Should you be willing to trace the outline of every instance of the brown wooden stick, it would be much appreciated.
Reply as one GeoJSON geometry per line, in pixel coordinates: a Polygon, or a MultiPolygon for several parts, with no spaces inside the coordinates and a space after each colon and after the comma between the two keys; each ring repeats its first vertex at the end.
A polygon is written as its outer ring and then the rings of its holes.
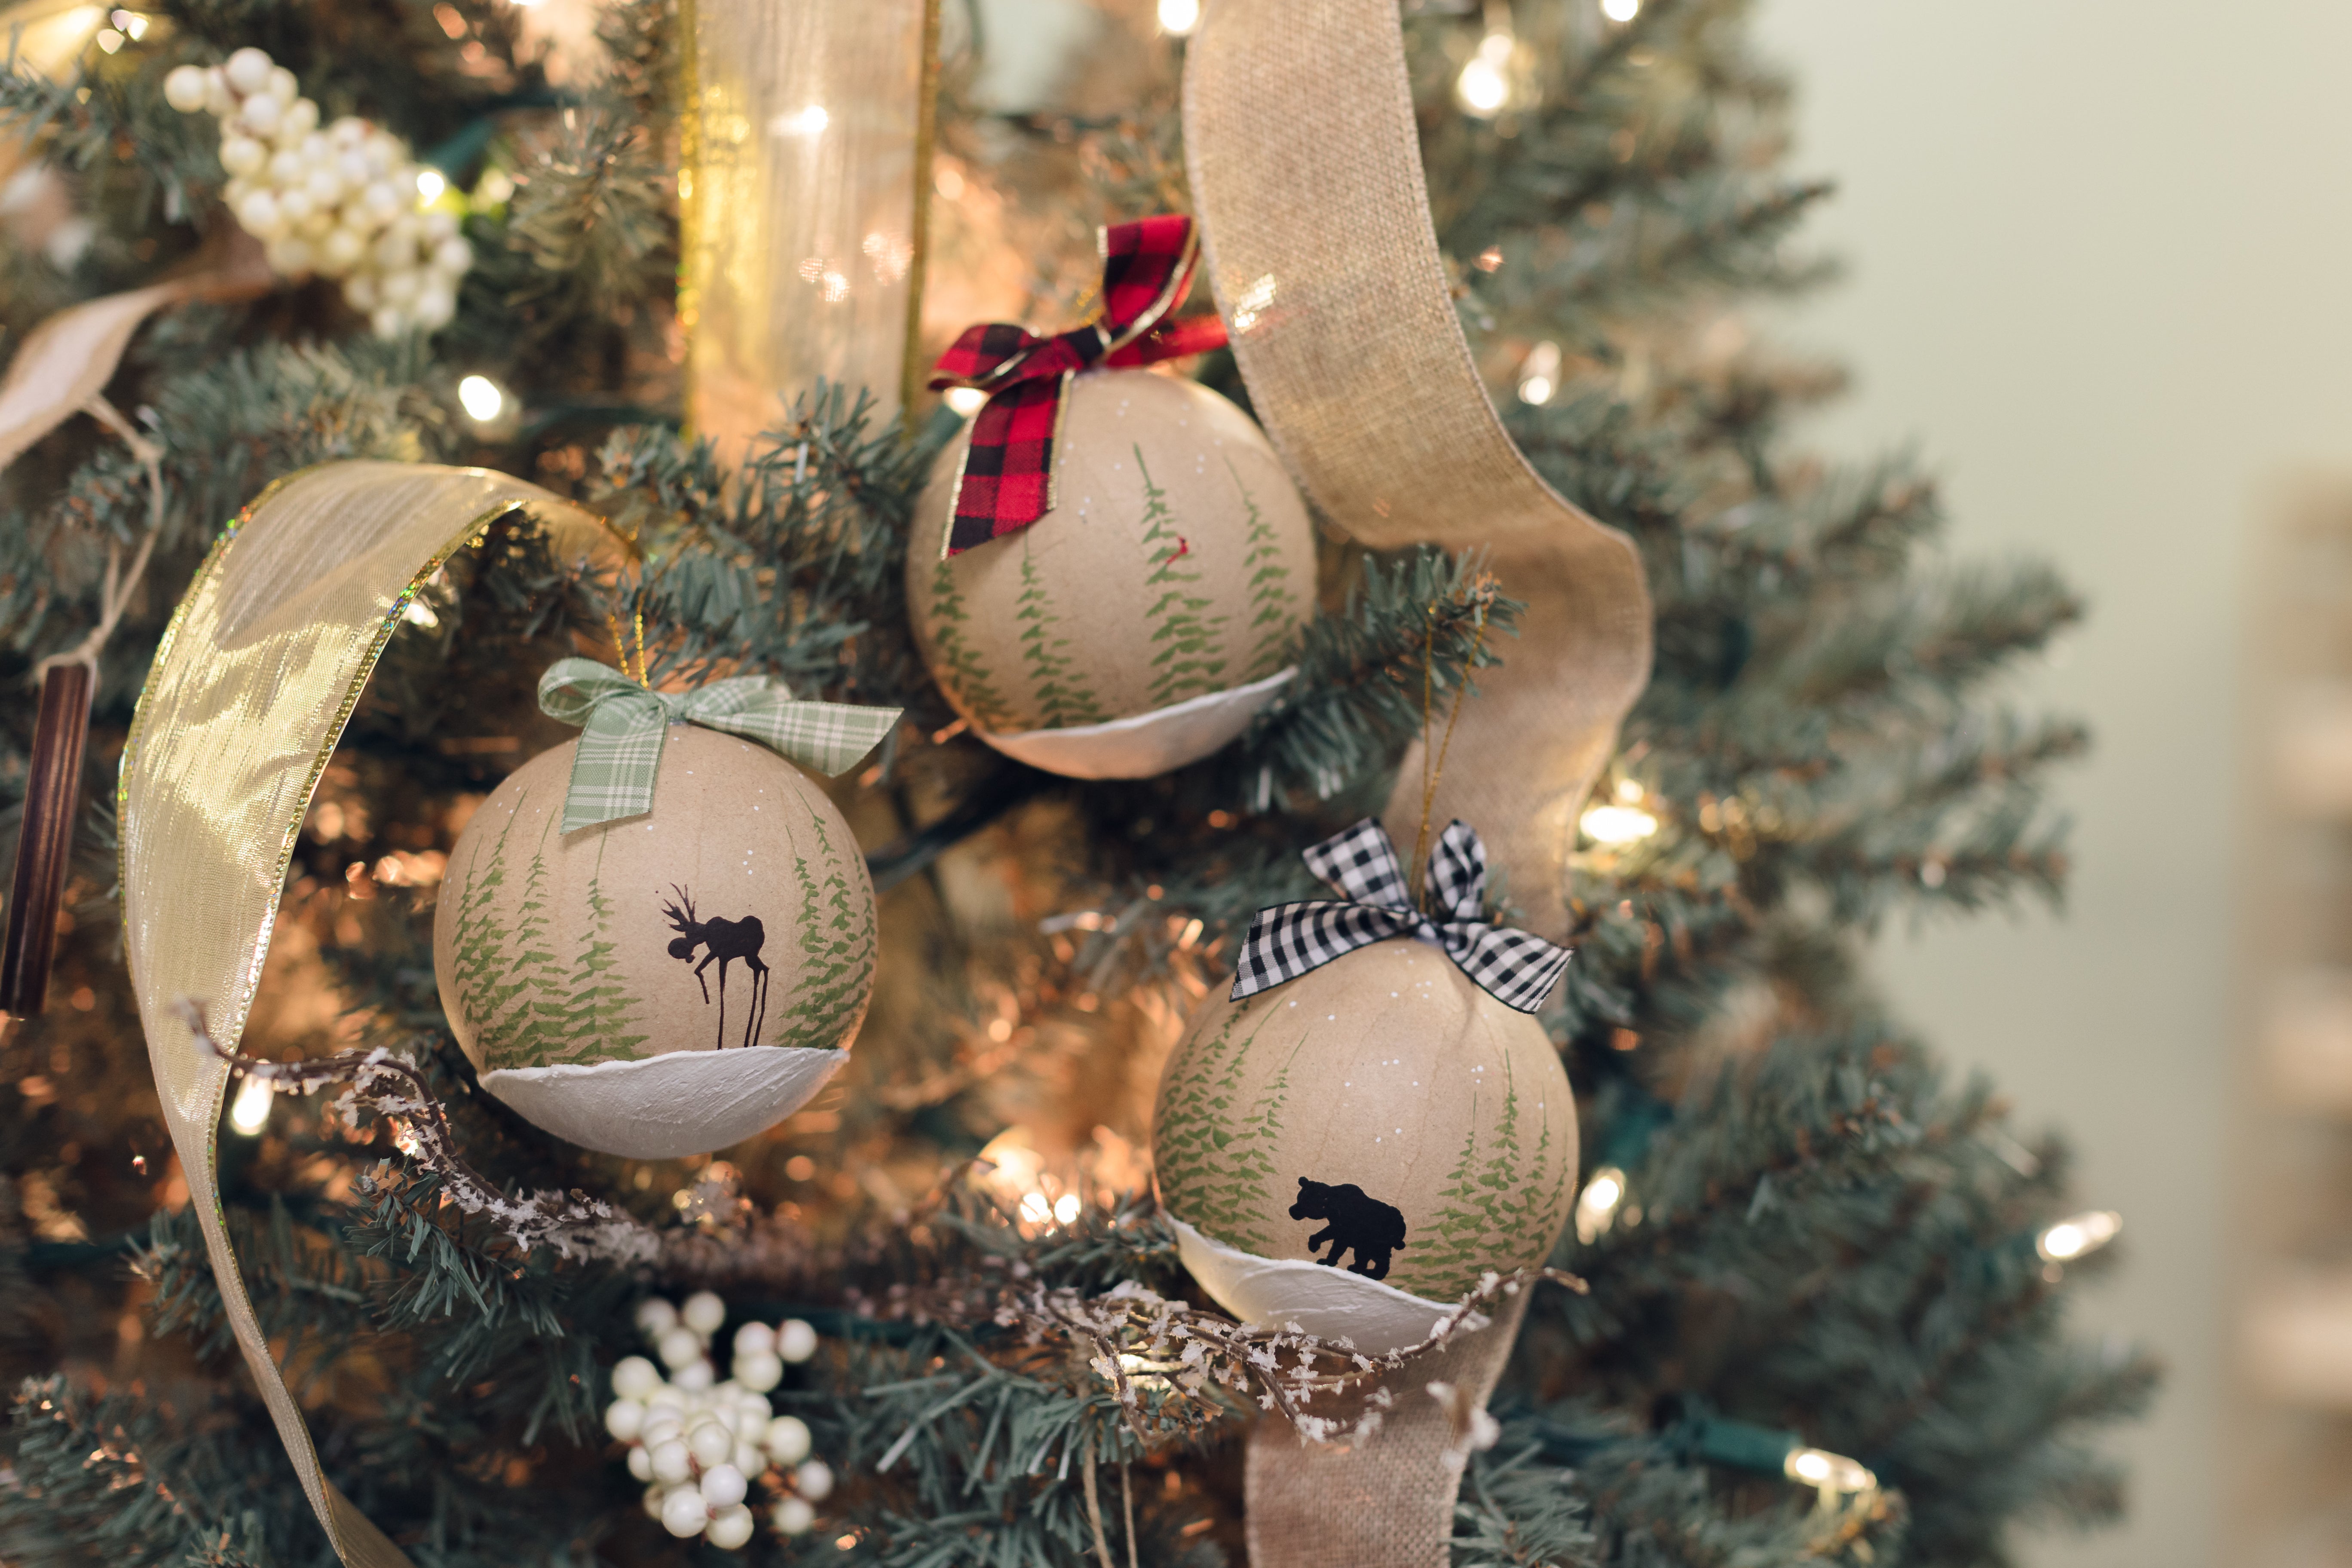
{"type": "Polygon", "coordinates": [[[87,662],[51,665],[44,677],[4,938],[0,940],[0,1013],[22,1016],[38,1014],[44,1007],[58,934],[58,920],[69,868],[92,696],[93,668],[87,662]]]}

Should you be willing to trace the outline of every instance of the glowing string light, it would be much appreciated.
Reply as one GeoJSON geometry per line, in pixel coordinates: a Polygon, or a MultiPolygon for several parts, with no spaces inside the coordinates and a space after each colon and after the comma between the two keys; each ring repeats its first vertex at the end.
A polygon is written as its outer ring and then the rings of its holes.
{"type": "Polygon", "coordinates": [[[274,1094],[268,1081],[257,1077],[247,1077],[241,1083],[231,1108],[230,1122],[236,1131],[247,1137],[257,1135],[268,1121],[274,1100],[274,1094]]]}
{"type": "Polygon", "coordinates": [[[1574,1217],[1579,1242],[1589,1245],[1610,1230],[1628,1189],[1626,1173],[1614,1165],[1596,1169],[1578,1197],[1574,1217]]]}
{"type": "Polygon", "coordinates": [[[2115,1211],[2101,1210],[2074,1215],[2044,1229],[2037,1238],[2036,1250],[2046,1262],[2055,1264],[2076,1260],[2110,1244],[2120,1232],[2122,1216],[2115,1211]]]}
{"type": "Polygon", "coordinates": [[[1157,17],[1161,31],[1170,36],[1181,37],[1190,35],[1198,25],[1201,13],[1200,0],[1158,0],[1157,17]]]}
{"type": "Polygon", "coordinates": [[[468,416],[478,423],[488,423],[497,418],[504,408],[505,397],[499,386],[486,376],[471,374],[462,378],[458,387],[458,399],[468,416]]]}
{"type": "Polygon", "coordinates": [[[1530,350],[1521,367],[1517,394],[1521,401],[1531,405],[1543,405],[1556,394],[1562,356],[1559,344],[1547,339],[1538,342],[1530,350]]]}
{"type": "Polygon", "coordinates": [[[1484,36],[1474,57],[1465,65],[1455,82],[1455,95],[1460,107],[1476,118],[1493,118],[1507,105],[1512,92],[1506,70],[1516,44],[1511,35],[1496,29],[1484,36]]]}

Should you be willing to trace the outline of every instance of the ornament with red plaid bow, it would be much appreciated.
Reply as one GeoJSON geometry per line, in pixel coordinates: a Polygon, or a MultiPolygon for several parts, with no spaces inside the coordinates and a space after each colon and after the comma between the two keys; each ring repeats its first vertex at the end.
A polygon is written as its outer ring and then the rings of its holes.
{"type": "Polygon", "coordinates": [[[1055,508],[1054,448],[1060,433],[1071,375],[1097,368],[1138,366],[1207,352],[1227,342],[1223,321],[1214,315],[1171,321],[1169,317],[1191,288],[1200,252],[1197,229],[1189,216],[1161,215],[1105,228],[1099,237],[1105,267],[1100,308],[1094,320],[1047,338],[1003,322],[967,328],[938,363],[931,390],[970,387],[989,395],[976,416],[954,493],[952,520],[941,552],[949,556],[1027,528],[1055,508]]]}

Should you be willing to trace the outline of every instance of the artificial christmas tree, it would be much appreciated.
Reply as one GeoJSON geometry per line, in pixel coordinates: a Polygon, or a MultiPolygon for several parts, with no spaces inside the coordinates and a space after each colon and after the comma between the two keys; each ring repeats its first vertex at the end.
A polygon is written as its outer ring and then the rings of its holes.
{"type": "MultiPolygon", "coordinates": [[[[0,1556],[13,1563],[569,1562],[1128,1563],[2001,1562],[2012,1520],[2112,1514],[2117,1480],[2083,1439],[2146,1396],[2147,1364],[2065,1341],[2063,1270],[2035,1243],[2065,1211],[2063,1146],[2019,1141],[1987,1087],[1951,1088],[1853,975],[1853,935],[1894,909],[1974,908],[2056,889],[2064,859],[2038,785],[2081,731],[2002,708],[1987,684],[2077,613],[2047,572],[1941,566],[1933,490],[1902,466],[1836,472],[1780,450],[1778,425],[1835,378],[1751,344],[1738,300],[1809,280],[1786,236],[1820,190],[1774,173],[1783,84],[1748,56],[1733,0],[1414,12],[1336,0],[1213,5],[1189,39],[1125,5],[1076,32],[1052,99],[1013,108],[982,68],[1014,40],[950,26],[922,246],[778,257],[727,218],[714,128],[742,119],[706,47],[765,5],[614,0],[593,65],[542,53],[550,5],[172,1],[11,68],[0,118],[19,138],[0,310],[11,349],[79,301],[109,301],[89,353],[114,420],[68,421],[79,387],[0,436],[0,678],[89,647],[98,679],[47,1006],[0,1043],[0,1354],[21,1378],[0,1486],[0,1556]],[[918,504],[960,420],[922,398],[812,355],[753,440],[679,436],[702,353],[697,289],[919,298],[927,360],[976,320],[1087,321],[1098,228],[1167,209],[1196,216],[1229,348],[1171,365],[1254,415],[1321,519],[1319,605],[1278,656],[1296,673],[1230,742],[1157,777],[1079,783],[981,745],[927,667],[909,619],[910,554],[945,524],[918,504]],[[540,672],[584,656],[667,695],[743,676],[906,718],[829,792],[877,889],[874,1003],[834,1089],[721,1155],[652,1161],[584,1152],[488,1095],[442,1010],[431,933],[457,846],[510,775],[573,735],[538,709],[540,672]],[[1298,853],[1376,814],[1411,869],[1423,826],[1475,824],[1492,860],[1478,921],[1576,950],[1537,1018],[1571,1082],[1580,1195],[1548,1275],[1449,1251],[1424,1343],[1371,1350],[1220,1311],[1183,1269],[1179,1230],[1152,1197],[1150,1101],[1172,1047],[1232,977],[1257,910],[1318,895],[1298,853]],[[255,265],[210,114],[182,114],[188,77],[262,48],[328,123],[357,115],[416,151],[419,211],[450,213],[468,247],[448,322],[373,319],[339,282],[255,265]],[[695,1342],[646,1383],[651,1304],[697,1293],[695,1342]],[[769,1385],[758,1332],[790,1318],[818,1338],[769,1385]],[[751,1365],[720,1399],[706,1347],[724,1339],[751,1365]]],[[[26,790],[36,705],[8,707],[0,785],[26,790]]],[[[805,101],[765,122],[779,149],[821,146],[829,111],[805,101]]]]}

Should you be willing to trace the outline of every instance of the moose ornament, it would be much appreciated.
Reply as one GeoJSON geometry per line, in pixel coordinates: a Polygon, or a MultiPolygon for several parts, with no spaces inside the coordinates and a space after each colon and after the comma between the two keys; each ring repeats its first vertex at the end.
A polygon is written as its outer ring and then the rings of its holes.
{"type": "Polygon", "coordinates": [[[708,1152],[755,1133],[806,1103],[838,1068],[867,1007],[877,942],[872,886],[846,821],[794,763],[829,773],[845,771],[887,733],[898,710],[793,700],[762,678],[739,678],[683,693],[655,692],[593,660],[572,658],[552,666],[540,685],[541,707],[585,731],[520,767],[478,808],[454,847],[436,916],[435,966],[444,1007],[485,1089],[549,1131],[604,1152],[650,1159],[708,1152]]]}
{"type": "Polygon", "coordinates": [[[1573,1096],[1557,1052],[1534,1016],[1570,960],[1565,949],[1484,919],[1485,854],[1474,831],[1454,822],[1430,856],[1425,905],[1414,902],[1386,831],[1370,820],[1305,852],[1307,864],[1341,899],[1260,910],[1245,940],[1233,992],[1204,1005],[1171,1057],[1160,1085],[1152,1133],[1158,1187],[1192,1274],[1229,1310],[1254,1322],[1289,1322],[1376,1354],[1412,1344],[1486,1272],[1540,1264],[1566,1222],[1579,1166],[1573,1096]]]}

